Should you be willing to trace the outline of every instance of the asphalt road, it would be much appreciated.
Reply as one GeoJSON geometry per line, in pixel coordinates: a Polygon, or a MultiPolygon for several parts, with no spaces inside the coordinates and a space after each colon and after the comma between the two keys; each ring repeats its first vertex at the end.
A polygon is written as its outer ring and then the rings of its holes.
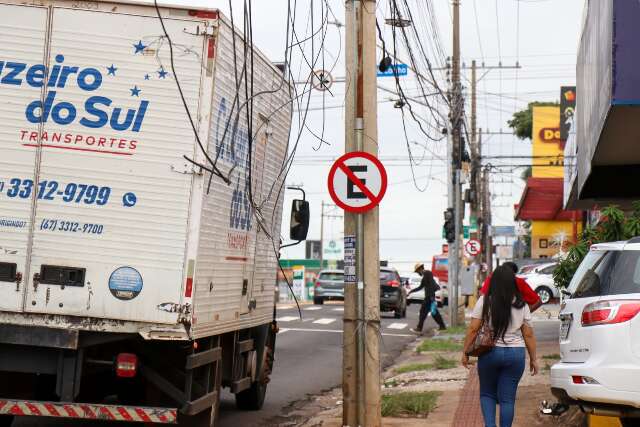
{"type": "MultiPolygon", "coordinates": [[[[303,320],[298,319],[297,308],[280,309],[278,313],[280,332],[277,337],[275,365],[263,410],[259,412],[242,412],[236,410],[233,396],[225,392],[221,405],[220,427],[256,426],[279,414],[283,408],[294,402],[340,385],[342,376],[342,325],[343,307],[342,303],[333,303],[320,306],[303,306],[303,320]]],[[[383,364],[387,364],[397,357],[407,344],[415,339],[415,335],[408,330],[417,324],[418,314],[418,306],[413,305],[408,308],[407,319],[395,319],[392,313],[382,313],[382,339],[381,348],[383,364]]],[[[435,328],[436,324],[430,317],[424,328],[435,328]]]]}
{"type": "MultiPolygon", "coordinates": [[[[342,323],[343,307],[341,303],[303,307],[303,318],[299,320],[297,308],[285,308],[278,311],[280,330],[277,339],[275,364],[264,407],[260,412],[244,412],[236,409],[233,395],[223,391],[220,418],[220,427],[244,427],[268,425],[268,420],[280,414],[290,404],[341,385],[342,343],[342,323]]],[[[382,313],[382,339],[381,348],[383,365],[387,365],[397,357],[407,344],[415,340],[415,335],[408,330],[417,323],[418,313],[418,306],[414,305],[409,307],[406,319],[395,319],[392,313],[382,313]]],[[[77,427],[111,426],[111,423],[94,423],[90,425],[84,422],[71,422],[63,420],[23,418],[13,423],[14,427],[77,427]]],[[[557,320],[542,320],[534,323],[537,338],[541,341],[558,341],[558,324],[557,320]]],[[[437,327],[430,316],[424,329],[437,327]]],[[[131,427],[139,424],[125,424],[131,427]]]]}

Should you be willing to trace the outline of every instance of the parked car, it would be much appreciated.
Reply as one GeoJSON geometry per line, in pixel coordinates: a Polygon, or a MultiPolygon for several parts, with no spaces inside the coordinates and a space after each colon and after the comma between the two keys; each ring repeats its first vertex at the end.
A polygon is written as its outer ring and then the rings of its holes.
{"type": "Polygon", "coordinates": [[[553,394],[564,404],[576,404],[587,412],[621,417],[622,426],[640,426],[640,409],[640,315],[640,237],[626,242],[594,244],[576,272],[565,294],[561,310],[560,346],[561,360],[551,368],[551,385],[553,394]]]}
{"type": "Polygon", "coordinates": [[[316,279],[314,286],[314,304],[318,305],[322,305],[325,300],[344,300],[344,274],[343,270],[321,270],[316,279]]]}
{"type": "MultiPolygon", "coordinates": [[[[441,282],[438,278],[434,276],[434,279],[439,286],[440,286],[440,290],[436,292],[436,300],[438,307],[442,307],[448,304],[448,291],[447,284],[441,282]]],[[[424,300],[425,295],[423,291],[419,291],[408,296],[408,305],[414,303],[421,304],[424,300]]],[[[420,286],[421,280],[421,276],[416,274],[410,278],[410,291],[420,286]]]]}
{"type": "Polygon", "coordinates": [[[440,282],[437,278],[436,281],[439,285],[440,286],[440,290],[436,292],[435,298],[439,308],[440,307],[447,306],[449,303],[449,299],[448,288],[447,283],[440,282]]]}
{"type": "Polygon", "coordinates": [[[537,267],[541,264],[529,264],[521,267],[518,273],[521,275],[527,274],[531,272],[537,267]]]}
{"type": "MultiPolygon", "coordinates": [[[[424,299],[424,292],[417,292],[407,296],[407,301],[408,305],[414,303],[421,304],[424,299]]],[[[412,290],[420,286],[421,280],[421,276],[414,272],[409,279],[409,288],[407,293],[412,290]]]]}
{"type": "Polygon", "coordinates": [[[519,274],[519,276],[525,279],[530,286],[540,297],[542,303],[545,304],[549,303],[551,299],[560,297],[560,292],[554,283],[553,274],[558,264],[554,262],[554,263],[541,264],[536,266],[527,273],[519,274]]]}
{"type": "Polygon", "coordinates": [[[400,276],[396,269],[385,267],[380,268],[380,311],[393,311],[396,318],[402,318],[406,317],[407,303],[407,292],[401,281],[400,276]]]}

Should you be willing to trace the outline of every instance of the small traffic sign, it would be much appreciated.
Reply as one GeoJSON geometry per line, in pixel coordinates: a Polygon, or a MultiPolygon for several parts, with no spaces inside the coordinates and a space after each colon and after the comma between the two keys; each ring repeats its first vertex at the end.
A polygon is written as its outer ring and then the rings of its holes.
{"type": "Polygon", "coordinates": [[[474,239],[471,239],[466,242],[465,246],[465,250],[468,255],[472,257],[474,257],[480,254],[482,248],[481,244],[478,240],[474,239]]]}
{"type": "Polygon", "coordinates": [[[330,72],[325,70],[316,70],[318,71],[313,71],[312,76],[312,84],[315,89],[322,92],[330,90],[333,84],[333,78],[330,72]]]}
{"type": "Polygon", "coordinates": [[[387,175],[384,167],[377,157],[365,152],[350,152],[340,157],[331,168],[328,178],[328,190],[335,204],[348,212],[357,213],[364,213],[376,207],[384,196],[387,186],[387,175]]]}
{"type": "Polygon", "coordinates": [[[385,72],[377,71],[377,77],[399,77],[408,75],[408,65],[404,64],[392,64],[385,72]]]}

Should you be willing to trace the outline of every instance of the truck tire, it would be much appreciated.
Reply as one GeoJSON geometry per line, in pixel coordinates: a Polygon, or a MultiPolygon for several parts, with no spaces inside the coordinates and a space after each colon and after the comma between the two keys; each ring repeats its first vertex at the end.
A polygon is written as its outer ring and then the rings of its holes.
{"type": "Polygon", "coordinates": [[[317,297],[319,298],[314,298],[314,305],[323,305],[324,303],[324,299],[321,297],[317,297]]]}
{"type": "Polygon", "coordinates": [[[266,396],[267,384],[263,384],[258,381],[253,383],[251,387],[248,389],[236,394],[236,405],[239,410],[260,410],[263,406],[266,396]]]}
{"type": "Polygon", "coordinates": [[[14,420],[14,416],[10,415],[0,415],[0,427],[10,427],[12,424],[14,420]]]}
{"type": "Polygon", "coordinates": [[[235,395],[237,408],[241,410],[259,410],[263,407],[266,395],[267,387],[273,367],[275,353],[276,333],[276,328],[275,323],[271,326],[265,346],[264,356],[262,362],[262,368],[260,376],[251,386],[250,388],[235,395]]]}

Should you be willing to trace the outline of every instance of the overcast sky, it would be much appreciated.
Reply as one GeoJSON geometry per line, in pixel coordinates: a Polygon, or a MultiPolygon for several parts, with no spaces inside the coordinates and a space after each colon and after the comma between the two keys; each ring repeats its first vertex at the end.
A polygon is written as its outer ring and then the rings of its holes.
{"type": "MultiPolygon", "coordinates": [[[[506,122],[514,111],[533,101],[558,101],[560,85],[575,85],[575,64],[583,11],[583,0],[461,0],[461,45],[463,62],[469,66],[473,59],[488,66],[521,64],[520,70],[491,70],[479,84],[478,111],[478,127],[494,131],[507,130],[506,122]]],[[[426,159],[414,170],[420,192],[413,183],[411,169],[405,160],[386,161],[390,185],[380,211],[381,259],[388,259],[403,271],[417,261],[429,261],[432,255],[440,252],[443,212],[446,208],[445,163],[414,144],[414,156],[426,159]]],[[[322,144],[309,131],[305,131],[301,139],[296,162],[288,178],[288,183],[303,185],[312,204],[311,240],[319,238],[321,201],[332,202],[326,188],[326,178],[332,159],[344,152],[344,109],[332,107],[323,113],[320,109],[309,112],[308,127],[317,135],[323,134],[330,145],[322,144]]],[[[254,15],[254,38],[259,49],[274,61],[283,61],[284,55],[287,1],[283,0],[253,1],[254,15]]],[[[407,151],[400,113],[388,99],[393,96],[379,90],[379,148],[381,158],[407,159],[407,151]]],[[[493,175],[494,225],[513,225],[513,206],[520,198],[524,182],[518,178],[523,169],[515,169],[510,173],[493,175]]],[[[531,145],[508,135],[488,135],[484,137],[483,152],[484,156],[517,155],[531,155],[531,145]]],[[[343,46],[344,30],[331,25],[325,43],[325,68],[329,68],[334,59],[338,62],[332,72],[335,77],[344,77],[343,46]]],[[[450,0],[433,0],[446,55],[451,53],[451,27],[450,0]]],[[[309,0],[299,2],[297,29],[301,36],[308,33],[309,0]]],[[[327,219],[325,223],[325,239],[342,239],[342,219],[327,219]]],[[[344,85],[336,84],[324,100],[325,106],[338,107],[343,103],[344,85]]],[[[425,145],[425,138],[411,121],[407,120],[408,140],[425,145]]],[[[301,56],[298,50],[294,55],[293,69],[303,81],[310,70],[300,66],[301,56]]],[[[339,22],[344,22],[344,1],[328,0],[339,22]]],[[[428,143],[429,149],[438,156],[446,155],[446,139],[439,143],[428,143]]],[[[304,247],[286,250],[284,258],[304,258],[304,247]]],[[[228,1],[200,2],[218,8],[229,16],[228,1]]],[[[237,19],[242,19],[244,0],[231,0],[237,19]]],[[[321,93],[314,93],[310,107],[316,108],[324,105],[321,93]]],[[[378,17],[388,17],[387,2],[378,2],[378,17]]],[[[415,80],[410,76],[405,79],[407,89],[416,88],[415,80]]],[[[380,78],[380,84],[393,89],[393,82],[380,78]]],[[[470,72],[465,70],[463,82],[468,88],[470,72]]],[[[295,193],[286,193],[285,210],[295,193]]],[[[423,107],[415,106],[417,113],[427,115],[423,107]]],[[[391,38],[389,28],[384,28],[385,38],[391,38]]],[[[424,0],[409,0],[411,6],[424,0]]],[[[503,160],[504,164],[513,164],[514,160],[503,160]]],[[[424,33],[425,43],[430,34],[424,33]]],[[[341,214],[338,209],[331,214],[341,214]]]]}

